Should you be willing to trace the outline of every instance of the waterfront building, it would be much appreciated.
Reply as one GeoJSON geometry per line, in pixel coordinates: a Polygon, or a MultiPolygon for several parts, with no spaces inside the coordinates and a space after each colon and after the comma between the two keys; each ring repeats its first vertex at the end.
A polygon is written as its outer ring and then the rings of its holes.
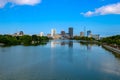
{"type": "Polygon", "coordinates": [[[61,31],[61,36],[64,37],[65,37],[65,33],[66,35],[65,31],[61,31]]]}
{"type": "Polygon", "coordinates": [[[73,28],[71,26],[69,29],[69,37],[72,38],[73,38],[73,28]]]}
{"type": "Polygon", "coordinates": [[[43,32],[40,32],[40,35],[41,37],[45,35],[44,34],[43,32]]]}
{"type": "Polygon", "coordinates": [[[84,37],[84,32],[80,32],[80,37],[84,37]]]}
{"type": "Polygon", "coordinates": [[[15,33],[14,32],[13,36],[23,36],[24,34],[24,32],[22,31],[19,32],[15,33]]]}
{"type": "Polygon", "coordinates": [[[51,38],[51,34],[47,34],[47,37],[50,38],[51,38]]]}
{"type": "Polygon", "coordinates": [[[23,30],[22,32],[21,30],[19,33],[19,36],[23,36],[24,34],[23,30]]]}
{"type": "Polygon", "coordinates": [[[92,35],[93,38],[97,40],[101,39],[100,38],[100,35],[99,34],[97,35],[92,35]]]}
{"type": "Polygon", "coordinates": [[[92,33],[89,29],[87,32],[87,37],[92,37],[92,33]]]}
{"type": "Polygon", "coordinates": [[[56,30],[55,29],[51,29],[51,37],[54,37],[56,34],[56,30]]]}
{"type": "Polygon", "coordinates": [[[15,33],[11,36],[17,36],[17,33],[15,33]]]}
{"type": "Polygon", "coordinates": [[[61,34],[58,34],[54,35],[53,39],[60,39],[62,37],[61,34]]]}
{"type": "Polygon", "coordinates": [[[70,38],[69,33],[64,34],[66,35],[65,38],[68,39],[70,38]]]}

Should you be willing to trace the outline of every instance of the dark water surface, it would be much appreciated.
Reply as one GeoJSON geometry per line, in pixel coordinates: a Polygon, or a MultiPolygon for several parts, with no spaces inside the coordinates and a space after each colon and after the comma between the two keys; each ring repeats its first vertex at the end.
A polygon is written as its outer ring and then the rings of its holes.
{"type": "Polygon", "coordinates": [[[89,44],[87,45],[80,44],[78,41],[61,40],[57,40],[55,41],[50,41],[47,45],[41,46],[20,46],[4,47],[0,47],[0,80],[120,80],[120,58],[115,56],[115,55],[101,47],[101,46],[89,44]]]}

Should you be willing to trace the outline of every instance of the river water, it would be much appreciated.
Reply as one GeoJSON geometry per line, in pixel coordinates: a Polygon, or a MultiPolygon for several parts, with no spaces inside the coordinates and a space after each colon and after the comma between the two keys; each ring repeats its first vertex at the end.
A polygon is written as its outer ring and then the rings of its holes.
{"type": "Polygon", "coordinates": [[[87,45],[82,44],[78,41],[68,40],[52,40],[45,45],[37,46],[18,46],[4,47],[0,47],[0,80],[120,80],[120,57],[109,51],[108,51],[100,46],[95,44],[85,44],[87,45]]]}

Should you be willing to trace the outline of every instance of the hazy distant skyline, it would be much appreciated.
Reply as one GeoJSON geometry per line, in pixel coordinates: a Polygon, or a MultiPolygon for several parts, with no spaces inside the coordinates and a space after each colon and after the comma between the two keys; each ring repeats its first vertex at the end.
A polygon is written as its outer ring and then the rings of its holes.
{"type": "Polygon", "coordinates": [[[103,36],[107,36],[120,34],[120,1],[118,0],[91,0],[93,1],[87,0],[0,0],[0,34],[12,34],[16,32],[23,31],[27,34],[39,34],[40,32],[44,32],[45,34],[50,33],[51,29],[53,28],[57,30],[57,33],[60,33],[61,30],[63,30],[67,32],[69,27],[73,27],[74,29],[74,33],[75,35],[79,35],[81,31],[84,31],[84,27],[86,27],[86,30],[91,30],[93,34],[99,34],[103,36]]]}

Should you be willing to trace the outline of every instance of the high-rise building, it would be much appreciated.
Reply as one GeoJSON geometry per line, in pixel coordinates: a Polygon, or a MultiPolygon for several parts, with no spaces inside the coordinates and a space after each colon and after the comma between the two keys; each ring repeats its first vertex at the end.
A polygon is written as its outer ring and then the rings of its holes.
{"type": "Polygon", "coordinates": [[[72,38],[73,38],[73,28],[71,26],[69,29],[69,37],[72,38]]]}
{"type": "Polygon", "coordinates": [[[87,32],[87,37],[92,37],[92,33],[89,29],[87,32]]]}
{"type": "Polygon", "coordinates": [[[80,32],[80,37],[84,37],[85,33],[84,32],[80,32]]]}
{"type": "Polygon", "coordinates": [[[54,37],[56,34],[56,30],[55,29],[51,29],[51,37],[54,37]]]}
{"type": "Polygon", "coordinates": [[[93,38],[97,40],[101,39],[100,38],[100,35],[99,34],[97,35],[92,35],[93,38]]]}
{"type": "Polygon", "coordinates": [[[24,34],[23,30],[22,32],[21,30],[19,33],[19,36],[23,36],[24,34]]]}
{"type": "Polygon", "coordinates": [[[47,34],[47,37],[50,38],[51,38],[51,34],[47,34]]]}
{"type": "Polygon", "coordinates": [[[40,35],[41,37],[45,35],[44,34],[43,32],[40,32],[40,35]]]}
{"type": "Polygon", "coordinates": [[[15,33],[14,32],[13,36],[23,36],[24,34],[24,32],[22,31],[19,32],[15,33]]]}
{"type": "Polygon", "coordinates": [[[61,31],[61,36],[63,36],[64,37],[66,33],[64,32],[66,31],[61,31]]]}

